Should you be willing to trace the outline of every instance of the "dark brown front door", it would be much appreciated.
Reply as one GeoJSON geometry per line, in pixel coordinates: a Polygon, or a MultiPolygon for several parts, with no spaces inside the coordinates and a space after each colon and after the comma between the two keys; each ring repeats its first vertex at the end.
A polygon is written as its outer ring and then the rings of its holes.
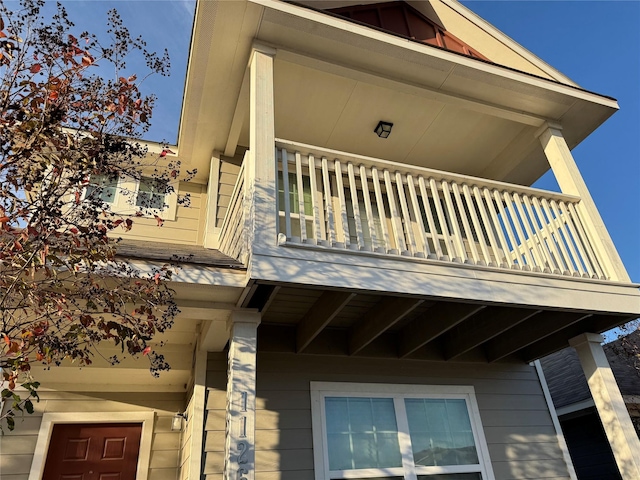
{"type": "Polygon", "coordinates": [[[43,480],[135,480],[142,428],[142,424],[122,423],[112,424],[56,424],[53,429],[44,471],[43,480]]]}

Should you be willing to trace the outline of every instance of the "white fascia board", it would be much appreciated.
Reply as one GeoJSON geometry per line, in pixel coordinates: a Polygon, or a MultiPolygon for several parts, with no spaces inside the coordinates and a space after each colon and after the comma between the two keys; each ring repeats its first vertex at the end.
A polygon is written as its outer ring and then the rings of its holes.
{"type": "Polygon", "coordinates": [[[568,77],[534,54],[521,45],[503,32],[456,0],[438,0],[468,20],[493,37],[504,45],[560,82],[580,88],[580,86],[574,82],[568,77]]]}
{"type": "Polygon", "coordinates": [[[277,0],[248,0],[253,3],[272,10],[354,34],[358,35],[371,41],[409,50],[419,54],[439,59],[450,63],[452,68],[451,75],[455,74],[456,69],[469,69],[491,74],[497,77],[568,96],[572,98],[589,102],[615,109],[619,108],[616,100],[608,97],[587,91],[575,86],[563,84],[556,81],[539,77],[496,64],[490,63],[406,39],[389,34],[367,27],[306,8],[294,5],[277,0]]]}

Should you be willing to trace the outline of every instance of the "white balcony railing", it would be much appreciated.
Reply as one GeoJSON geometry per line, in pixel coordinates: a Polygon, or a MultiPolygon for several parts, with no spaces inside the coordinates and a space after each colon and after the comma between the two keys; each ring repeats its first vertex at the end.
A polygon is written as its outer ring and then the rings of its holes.
{"type": "Polygon", "coordinates": [[[610,277],[588,235],[578,197],[374,159],[278,140],[277,144],[279,233],[285,235],[288,243],[406,256],[510,269],[603,279],[610,277]]]}

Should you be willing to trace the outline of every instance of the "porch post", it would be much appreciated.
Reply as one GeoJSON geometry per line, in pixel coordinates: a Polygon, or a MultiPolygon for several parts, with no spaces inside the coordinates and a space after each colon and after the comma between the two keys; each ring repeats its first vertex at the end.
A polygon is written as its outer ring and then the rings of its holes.
{"type": "Polygon", "coordinates": [[[250,59],[250,114],[249,135],[250,161],[247,173],[247,194],[253,200],[249,202],[253,210],[249,212],[248,225],[248,245],[258,242],[275,245],[277,236],[277,223],[278,213],[276,207],[277,192],[276,183],[275,134],[274,107],[274,57],[276,53],[275,49],[254,43],[250,59]]]}
{"type": "Polygon", "coordinates": [[[260,313],[254,310],[239,310],[233,312],[229,320],[230,338],[228,364],[226,430],[224,480],[255,480],[255,419],[257,328],[261,318],[260,313]]]}
{"type": "Polygon", "coordinates": [[[546,123],[537,133],[549,163],[562,192],[571,195],[579,196],[582,201],[575,207],[583,212],[582,216],[586,221],[584,227],[590,234],[590,238],[604,263],[605,269],[613,279],[623,282],[630,282],[630,279],[585,183],[579,171],[575,161],[561,131],[561,126],[546,123]]]}
{"type": "Polygon", "coordinates": [[[577,351],[580,362],[585,374],[595,405],[611,447],[619,470],[623,480],[631,480],[640,479],[640,441],[636,433],[601,344],[603,337],[597,334],[586,333],[569,340],[570,345],[577,351]]]}

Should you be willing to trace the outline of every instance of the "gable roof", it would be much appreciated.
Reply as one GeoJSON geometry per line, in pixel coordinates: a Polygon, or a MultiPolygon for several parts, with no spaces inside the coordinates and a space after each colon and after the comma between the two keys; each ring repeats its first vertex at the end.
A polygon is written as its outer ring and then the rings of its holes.
{"type": "Polygon", "coordinates": [[[403,1],[390,1],[390,2],[355,5],[337,8],[327,9],[326,11],[349,19],[370,26],[411,39],[415,39],[427,44],[481,59],[488,60],[488,58],[459,39],[425,15],[403,1]]]}

